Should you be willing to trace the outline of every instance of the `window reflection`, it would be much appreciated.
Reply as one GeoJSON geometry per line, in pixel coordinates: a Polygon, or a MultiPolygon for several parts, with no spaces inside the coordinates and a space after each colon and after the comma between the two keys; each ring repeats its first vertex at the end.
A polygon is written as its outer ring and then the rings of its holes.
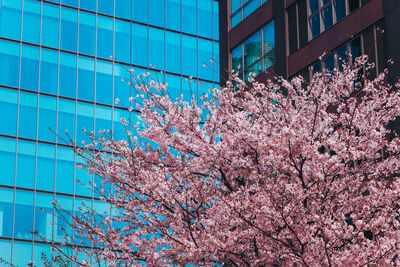
{"type": "Polygon", "coordinates": [[[18,40],[20,39],[21,27],[21,0],[4,0],[0,2],[1,7],[0,26],[0,35],[7,38],[18,40]]]}
{"type": "Polygon", "coordinates": [[[164,8],[165,1],[153,0],[148,0],[149,6],[149,10],[148,8],[149,14],[149,24],[152,25],[160,27],[164,27],[164,12],[165,6],[164,8]]]}
{"type": "Polygon", "coordinates": [[[67,131],[70,138],[73,140],[75,139],[75,114],[76,110],[75,101],[67,100],[59,98],[58,101],[58,127],[57,132],[61,137],[65,137],[64,132],[65,131],[67,131]]]}
{"type": "Polygon", "coordinates": [[[116,42],[115,51],[115,57],[117,61],[121,62],[130,63],[130,47],[131,49],[130,40],[130,23],[125,21],[115,20],[115,44],[116,42]]]}
{"type": "Polygon", "coordinates": [[[75,9],[65,8],[61,8],[61,17],[60,40],[60,49],[76,52],[77,50],[77,27],[78,15],[76,10],[75,9]]]}
{"type": "Polygon", "coordinates": [[[181,15],[181,0],[166,0],[166,13],[165,11],[166,19],[166,28],[178,31],[180,31],[181,21],[180,19],[181,15]]]}
{"type": "Polygon", "coordinates": [[[89,101],[94,101],[95,79],[95,66],[94,59],[86,57],[82,56],[78,57],[78,90],[77,94],[79,99],[81,99],[89,101]]]}
{"type": "Polygon", "coordinates": [[[131,16],[131,0],[119,0],[115,1],[115,16],[121,18],[127,19],[130,20],[131,16]]]}
{"type": "Polygon", "coordinates": [[[42,48],[41,52],[40,71],[40,92],[43,92],[55,95],[57,94],[58,81],[57,83],[58,75],[58,54],[56,51],[44,49],[42,48]]]}
{"type": "Polygon", "coordinates": [[[197,69],[199,64],[197,62],[197,42],[195,37],[188,36],[186,35],[182,35],[182,72],[184,75],[197,76],[197,69]]]}
{"type": "Polygon", "coordinates": [[[68,147],[57,146],[56,157],[57,158],[56,163],[56,191],[64,193],[73,194],[74,176],[74,153],[72,149],[68,147]]]}
{"type": "MultiPolygon", "coordinates": [[[[55,164],[55,156],[56,158],[55,150],[55,146],[53,145],[38,143],[37,150],[37,156],[36,185],[36,189],[50,191],[54,191],[55,164]]],[[[51,208],[51,200],[48,204],[51,208]]],[[[36,211],[36,217],[40,215],[36,211]]]]}
{"type": "Polygon", "coordinates": [[[33,46],[23,45],[22,46],[21,71],[21,81],[20,86],[25,89],[36,91],[38,90],[39,64],[39,48],[33,46]]]}
{"type": "Polygon", "coordinates": [[[170,32],[166,32],[166,69],[169,71],[176,73],[181,73],[181,63],[180,65],[181,59],[181,35],[177,33],[170,32]]]}
{"type": "Polygon", "coordinates": [[[246,40],[241,44],[232,50],[232,59],[231,63],[232,69],[238,72],[240,78],[246,80],[250,77],[250,73],[257,75],[266,70],[275,64],[275,38],[274,21],[271,21],[260,30],[254,34],[246,40]],[[242,53],[244,50],[244,56],[242,53]]]}
{"type": "Polygon", "coordinates": [[[36,150],[36,144],[33,142],[21,140],[18,140],[17,157],[16,183],[16,187],[30,188],[34,188],[35,178],[35,172],[36,150]]]}
{"type": "Polygon", "coordinates": [[[149,51],[151,51],[151,53],[149,53],[149,65],[153,65],[153,67],[159,70],[164,70],[164,32],[163,30],[150,27],[149,30],[149,51]]]}
{"type": "Polygon", "coordinates": [[[0,123],[0,134],[4,134],[14,136],[16,135],[17,117],[18,106],[17,108],[18,100],[18,92],[16,91],[3,88],[0,88],[0,114],[7,114],[7,116],[1,116],[0,123]]]}
{"type": "MultiPolygon", "coordinates": [[[[2,168],[2,172],[1,177],[2,184],[10,186],[14,186],[15,170],[16,143],[15,139],[4,138],[0,138],[0,160],[2,168]]],[[[2,194],[0,191],[0,199],[2,194]]],[[[12,201],[12,198],[9,200],[12,201]]]]}
{"type": "Polygon", "coordinates": [[[182,0],[182,21],[186,22],[182,24],[182,30],[183,32],[191,34],[196,35],[197,31],[197,18],[196,5],[196,1],[186,1],[182,0]]]}
{"type": "Polygon", "coordinates": [[[40,43],[40,38],[41,4],[40,2],[32,0],[24,0],[23,7],[23,34],[22,39],[23,41],[38,44],[40,43]]]}
{"type": "Polygon", "coordinates": [[[212,16],[213,0],[201,0],[203,1],[198,1],[198,35],[203,37],[210,38],[210,40],[213,36],[213,27],[212,22],[213,24],[212,16]]]}
{"type": "Polygon", "coordinates": [[[141,25],[133,23],[132,26],[132,64],[138,65],[140,66],[147,67],[148,61],[147,62],[148,54],[148,27],[146,26],[141,25]]]}
{"type": "Polygon", "coordinates": [[[51,47],[58,48],[59,28],[59,6],[53,5],[43,4],[42,11],[42,45],[51,47]]]}
{"type": "Polygon", "coordinates": [[[67,97],[74,98],[76,97],[76,66],[77,62],[76,55],[69,54],[65,53],[60,53],[59,80],[59,95],[67,97]]]}
{"type": "Polygon", "coordinates": [[[106,17],[97,15],[97,56],[100,57],[108,59],[112,56],[113,56],[113,19],[106,17]]]}
{"type": "MultiPolygon", "coordinates": [[[[33,219],[32,221],[34,210],[33,204],[34,202],[34,196],[33,192],[17,190],[15,194],[15,212],[14,210],[15,215],[14,222],[14,238],[27,239],[32,239],[33,223],[33,219]]],[[[15,254],[15,251],[14,254],[20,256],[25,254],[15,254]]],[[[24,260],[28,259],[27,257],[23,257],[24,260]]]]}
{"type": "Polygon", "coordinates": [[[114,102],[113,97],[113,63],[105,61],[100,60],[96,60],[96,102],[98,103],[102,103],[111,105],[114,102]]]}
{"type": "Polygon", "coordinates": [[[96,16],[92,14],[86,12],[80,11],[79,18],[79,52],[88,55],[94,56],[95,54],[95,46],[96,40],[95,42],[96,32],[96,16]]]}
{"type": "Polygon", "coordinates": [[[19,129],[18,133],[20,137],[28,138],[32,139],[36,139],[37,119],[37,112],[38,98],[37,94],[23,92],[20,93],[19,112],[19,116],[18,125],[19,129]]]}
{"type": "Polygon", "coordinates": [[[0,70],[1,68],[0,75],[0,84],[9,86],[18,87],[19,73],[19,57],[20,53],[19,44],[11,42],[8,42],[0,40],[0,70]]]}
{"type": "Polygon", "coordinates": [[[55,131],[56,131],[57,113],[57,100],[56,98],[43,95],[39,95],[39,105],[38,128],[38,139],[51,142],[54,142],[56,138],[55,131]]]}

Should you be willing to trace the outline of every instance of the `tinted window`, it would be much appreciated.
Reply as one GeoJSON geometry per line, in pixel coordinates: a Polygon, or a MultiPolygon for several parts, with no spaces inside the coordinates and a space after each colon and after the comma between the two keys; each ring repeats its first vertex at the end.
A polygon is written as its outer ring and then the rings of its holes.
{"type": "Polygon", "coordinates": [[[77,62],[76,55],[69,54],[65,53],[60,53],[59,80],[59,95],[67,97],[74,98],[76,97],[76,66],[77,62]]]}
{"type": "Polygon", "coordinates": [[[39,65],[39,48],[33,46],[23,45],[22,47],[21,70],[21,84],[20,84],[22,88],[34,91],[38,90],[39,65]]]}
{"type": "Polygon", "coordinates": [[[176,33],[168,32],[167,30],[166,35],[166,70],[180,74],[181,72],[181,39],[180,34],[176,33]]]}
{"type": "Polygon", "coordinates": [[[79,52],[85,54],[94,56],[95,54],[95,48],[96,40],[95,42],[96,32],[96,27],[95,29],[96,21],[96,16],[92,14],[84,12],[81,11],[79,15],[79,52]]]}
{"type": "Polygon", "coordinates": [[[21,0],[4,1],[4,0],[0,2],[1,6],[0,27],[0,36],[8,38],[18,40],[20,39],[21,27],[21,0]]]}
{"type": "Polygon", "coordinates": [[[1,68],[0,75],[0,84],[11,86],[18,87],[19,73],[19,57],[20,53],[19,44],[11,42],[5,41],[0,40],[0,70],[1,68]]]}
{"type": "Polygon", "coordinates": [[[35,166],[36,146],[34,142],[31,142],[22,140],[18,140],[17,157],[16,183],[16,187],[30,188],[34,188],[35,178],[35,166]]]}
{"type": "Polygon", "coordinates": [[[23,41],[38,44],[40,43],[40,33],[41,7],[41,3],[37,1],[31,0],[24,0],[23,11],[23,35],[22,37],[23,41]]]}
{"type": "Polygon", "coordinates": [[[42,12],[42,45],[58,48],[59,28],[59,7],[54,5],[44,4],[43,3],[42,12]]]}
{"type": "Polygon", "coordinates": [[[78,15],[76,10],[67,8],[62,8],[61,11],[61,22],[60,45],[60,49],[76,52],[77,50],[77,34],[78,26],[77,28],[78,15]]]}

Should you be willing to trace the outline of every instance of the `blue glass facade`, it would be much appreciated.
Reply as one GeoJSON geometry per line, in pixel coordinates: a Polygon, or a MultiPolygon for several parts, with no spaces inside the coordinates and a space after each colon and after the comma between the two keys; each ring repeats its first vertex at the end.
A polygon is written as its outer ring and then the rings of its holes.
{"type": "Polygon", "coordinates": [[[81,128],[89,130],[112,129],[117,138],[124,138],[124,133],[119,121],[121,117],[134,119],[135,115],[122,106],[114,103],[115,97],[126,103],[133,92],[123,79],[130,79],[126,69],[134,69],[136,73],[148,71],[156,73],[169,84],[169,91],[173,98],[182,94],[187,101],[194,94],[198,99],[206,89],[219,85],[219,67],[210,58],[219,58],[218,1],[212,0],[50,0],[45,1],[31,0],[0,0],[0,127],[0,162],[1,166],[0,183],[0,257],[22,267],[34,260],[39,266],[42,251],[51,256],[51,248],[32,236],[31,231],[37,231],[49,240],[62,241],[62,234],[57,219],[41,210],[52,210],[52,202],[56,199],[68,210],[77,212],[81,199],[95,207],[102,205],[90,191],[78,184],[77,179],[87,183],[95,178],[74,167],[80,161],[58,136],[63,136],[65,129],[78,144],[86,137],[81,128]],[[199,81],[188,87],[186,79],[190,76],[199,81]],[[205,62],[211,67],[202,67],[205,62]]]}

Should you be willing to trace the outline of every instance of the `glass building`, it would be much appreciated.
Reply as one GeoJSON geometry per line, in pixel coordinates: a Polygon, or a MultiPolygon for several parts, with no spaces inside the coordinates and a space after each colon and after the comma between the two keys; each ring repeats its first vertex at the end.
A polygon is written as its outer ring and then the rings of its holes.
{"type": "Polygon", "coordinates": [[[75,167],[79,160],[62,139],[65,130],[78,144],[86,137],[81,128],[89,130],[112,129],[117,138],[124,138],[124,133],[119,121],[122,117],[134,119],[135,113],[130,113],[124,106],[115,104],[116,97],[126,103],[134,93],[124,80],[130,80],[127,69],[134,69],[136,74],[147,71],[168,82],[172,98],[181,95],[188,100],[194,95],[197,99],[208,89],[219,85],[219,67],[209,59],[219,57],[218,1],[212,0],[5,0],[0,0],[0,115],[0,257],[19,266],[25,266],[32,261],[41,266],[41,252],[51,256],[51,248],[30,232],[37,231],[49,240],[63,241],[60,221],[40,209],[51,210],[53,201],[58,200],[64,208],[72,212],[77,211],[81,201],[101,210],[102,204],[91,191],[78,184],[78,179],[85,183],[98,180],[75,167]],[[187,79],[190,75],[197,81],[189,86],[187,79]],[[203,67],[204,62],[210,67],[203,67]]]}

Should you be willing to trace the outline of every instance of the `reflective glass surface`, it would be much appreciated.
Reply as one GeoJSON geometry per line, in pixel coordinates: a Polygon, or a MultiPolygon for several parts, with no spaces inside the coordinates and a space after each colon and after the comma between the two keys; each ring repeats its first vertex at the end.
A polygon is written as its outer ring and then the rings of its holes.
{"type": "Polygon", "coordinates": [[[121,118],[137,121],[137,113],[128,111],[129,97],[137,95],[134,87],[127,83],[133,80],[128,70],[134,70],[134,76],[149,71],[154,76],[168,83],[169,94],[175,99],[182,94],[189,102],[193,94],[197,101],[206,88],[197,84],[211,85],[219,82],[219,75],[213,73],[212,67],[218,72],[219,66],[210,59],[219,55],[218,2],[213,0],[186,1],[182,0],[50,0],[46,1],[28,0],[0,0],[0,113],[8,115],[0,117],[0,161],[3,165],[0,182],[0,237],[19,238],[14,242],[0,240],[0,257],[11,260],[13,250],[13,265],[24,266],[33,259],[37,264],[41,262],[40,252],[51,254],[51,248],[37,242],[30,232],[35,229],[46,238],[63,241],[62,224],[50,214],[43,211],[53,212],[52,204],[55,195],[68,210],[78,210],[73,198],[93,198],[92,192],[76,182],[80,180],[86,185],[95,178],[75,166],[77,162],[82,163],[82,159],[76,158],[71,147],[64,143],[69,138],[79,145],[88,140],[87,132],[111,129],[116,139],[126,139],[126,131],[120,122],[121,118]],[[186,82],[190,75],[196,82],[186,82]],[[121,100],[121,104],[114,104],[117,97],[121,100]]]}

